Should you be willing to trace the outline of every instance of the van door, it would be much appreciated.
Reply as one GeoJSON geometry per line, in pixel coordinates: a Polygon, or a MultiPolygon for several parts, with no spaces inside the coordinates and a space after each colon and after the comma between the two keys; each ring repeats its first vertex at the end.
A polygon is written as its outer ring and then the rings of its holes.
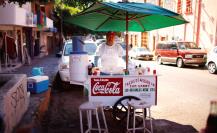
{"type": "Polygon", "coordinates": [[[164,62],[166,55],[166,51],[165,53],[166,48],[165,50],[165,44],[163,43],[158,43],[156,50],[157,56],[160,56],[161,57],[161,61],[164,62]]]}
{"type": "Polygon", "coordinates": [[[172,49],[172,44],[173,43],[169,42],[165,44],[165,54],[164,61],[167,62],[172,62],[173,59],[174,49],[172,49]]]}
{"type": "Polygon", "coordinates": [[[174,63],[176,63],[176,60],[178,56],[178,48],[176,43],[171,43],[170,46],[169,58],[169,62],[174,63]]]}

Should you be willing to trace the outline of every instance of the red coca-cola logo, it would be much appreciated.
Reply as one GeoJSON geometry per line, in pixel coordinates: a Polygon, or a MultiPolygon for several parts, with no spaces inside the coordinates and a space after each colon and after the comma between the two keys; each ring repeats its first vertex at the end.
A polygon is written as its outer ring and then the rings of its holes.
{"type": "Polygon", "coordinates": [[[123,96],[123,78],[91,78],[91,96],[123,96]]]}

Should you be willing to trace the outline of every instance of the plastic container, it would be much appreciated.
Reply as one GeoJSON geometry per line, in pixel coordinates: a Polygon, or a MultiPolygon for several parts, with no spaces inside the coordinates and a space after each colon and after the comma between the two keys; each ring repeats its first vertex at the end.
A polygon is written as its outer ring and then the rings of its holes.
{"type": "Polygon", "coordinates": [[[71,54],[70,57],[70,65],[69,63],[70,67],[69,65],[70,70],[69,68],[70,76],[70,80],[73,81],[79,82],[83,82],[87,80],[88,70],[89,61],[88,60],[88,54],[71,54]]]}
{"type": "Polygon", "coordinates": [[[35,76],[44,75],[43,67],[33,67],[32,70],[32,76],[35,76]]]}
{"type": "Polygon", "coordinates": [[[49,81],[49,77],[47,76],[32,76],[34,77],[29,77],[27,81],[27,90],[31,92],[32,93],[40,93],[46,91],[48,88],[49,81]]]}
{"type": "Polygon", "coordinates": [[[71,52],[83,52],[83,47],[84,41],[83,43],[84,37],[82,36],[74,36],[72,37],[73,45],[73,51],[71,52]]]}
{"type": "Polygon", "coordinates": [[[83,51],[83,44],[84,44],[83,40],[83,36],[74,36],[73,39],[73,50],[70,56],[69,66],[70,80],[70,81],[79,82],[83,82],[87,80],[88,70],[89,61],[88,60],[88,56],[87,52],[83,51]]]}

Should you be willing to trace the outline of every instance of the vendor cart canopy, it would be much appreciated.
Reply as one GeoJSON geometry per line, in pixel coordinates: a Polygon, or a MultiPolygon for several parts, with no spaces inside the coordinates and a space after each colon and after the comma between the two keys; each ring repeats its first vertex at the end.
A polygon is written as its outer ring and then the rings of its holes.
{"type": "Polygon", "coordinates": [[[64,19],[65,22],[77,25],[94,31],[116,31],[123,32],[128,30],[129,31],[136,31],[140,32],[153,30],[166,27],[183,24],[188,22],[180,15],[176,13],[161,7],[154,5],[146,3],[135,3],[131,2],[127,3],[97,2],[84,11],[78,14],[64,19]],[[128,19],[128,24],[126,24],[126,19],[127,21],[128,19]],[[126,25],[127,25],[128,29],[126,29],[126,25]]]}

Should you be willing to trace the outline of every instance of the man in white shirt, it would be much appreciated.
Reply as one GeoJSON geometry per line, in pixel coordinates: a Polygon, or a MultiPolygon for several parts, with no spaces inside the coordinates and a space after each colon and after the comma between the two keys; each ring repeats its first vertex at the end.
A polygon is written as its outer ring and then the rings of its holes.
{"type": "Polygon", "coordinates": [[[100,45],[98,48],[95,55],[100,57],[99,66],[100,67],[102,72],[111,73],[120,73],[118,72],[122,71],[123,63],[122,56],[124,55],[123,51],[124,52],[122,48],[119,44],[115,44],[115,33],[113,32],[108,32],[106,35],[106,39],[107,39],[106,43],[100,45]]]}

